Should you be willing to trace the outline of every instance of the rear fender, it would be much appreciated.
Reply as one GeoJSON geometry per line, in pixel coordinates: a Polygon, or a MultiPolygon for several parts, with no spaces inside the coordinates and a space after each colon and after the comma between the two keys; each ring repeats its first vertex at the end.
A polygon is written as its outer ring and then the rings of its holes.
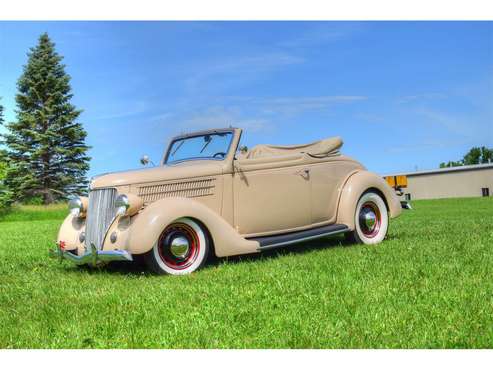
{"type": "Polygon", "coordinates": [[[361,195],[368,190],[375,189],[383,195],[386,204],[391,218],[398,217],[402,211],[401,205],[394,191],[383,178],[369,171],[363,170],[355,173],[348,178],[342,189],[337,212],[337,219],[336,223],[345,224],[353,231],[355,227],[354,223],[356,207],[361,195]]]}

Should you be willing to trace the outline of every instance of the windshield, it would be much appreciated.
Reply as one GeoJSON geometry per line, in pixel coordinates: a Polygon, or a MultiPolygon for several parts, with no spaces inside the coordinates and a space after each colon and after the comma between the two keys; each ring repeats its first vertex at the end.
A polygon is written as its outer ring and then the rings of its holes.
{"type": "Polygon", "coordinates": [[[167,153],[165,163],[167,164],[180,161],[204,159],[223,160],[227,155],[233,136],[233,132],[220,132],[218,133],[214,133],[177,139],[172,142],[167,153]]]}

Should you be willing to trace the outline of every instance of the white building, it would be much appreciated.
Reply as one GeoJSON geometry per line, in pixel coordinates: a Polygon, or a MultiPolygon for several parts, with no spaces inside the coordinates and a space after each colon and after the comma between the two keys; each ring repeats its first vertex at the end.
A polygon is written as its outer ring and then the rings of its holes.
{"type": "Polygon", "coordinates": [[[489,196],[493,195],[493,162],[487,164],[471,165],[455,167],[442,168],[434,170],[412,172],[406,173],[390,174],[386,176],[407,176],[407,187],[402,189],[406,200],[446,198],[463,197],[474,197],[489,196]]]}

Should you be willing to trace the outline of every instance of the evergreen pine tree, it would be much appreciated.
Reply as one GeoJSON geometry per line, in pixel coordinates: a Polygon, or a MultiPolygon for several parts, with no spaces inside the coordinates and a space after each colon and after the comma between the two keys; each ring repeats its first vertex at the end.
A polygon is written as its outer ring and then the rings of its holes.
{"type": "Polygon", "coordinates": [[[86,132],[77,120],[81,112],[71,102],[72,95],[69,76],[65,71],[65,66],[61,63],[62,57],[55,50],[55,45],[45,32],[39,38],[38,46],[30,49],[27,62],[17,83],[18,92],[16,96],[17,110],[16,121],[6,124],[8,130],[4,137],[11,166],[6,181],[14,193],[15,199],[20,201],[35,197],[42,197],[44,203],[48,204],[58,200],[65,199],[70,195],[84,193],[88,183],[86,173],[89,168],[89,157],[85,154],[89,148],[85,144],[86,132]]]}
{"type": "MultiPolygon", "coordinates": [[[[9,168],[8,164],[8,160],[5,149],[0,149],[0,214],[11,205],[12,201],[12,194],[7,185],[6,187],[5,180],[6,174],[9,168]]],[[[4,122],[4,118],[3,114],[4,108],[0,102],[0,126],[2,126],[4,122]]]]}

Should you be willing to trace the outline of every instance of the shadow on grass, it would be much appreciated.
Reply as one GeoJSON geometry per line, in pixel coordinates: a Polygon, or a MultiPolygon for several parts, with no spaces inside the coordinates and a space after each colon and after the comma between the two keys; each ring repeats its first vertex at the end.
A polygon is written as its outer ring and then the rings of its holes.
{"type": "Polygon", "coordinates": [[[347,242],[343,236],[334,236],[330,237],[325,237],[321,238],[294,244],[283,247],[270,249],[257,253],[221,258],[216,258],[218,257],[211,258],[207,266],[216,266],[220,265],[226,261],[230,264],[233,264],[259,260],[268,260],[277,258],[291,254],[300,255],[319,250],[345,246],[350,246],[352,243],[347,242]]]}
{"type": "MultiPolygon", "coordinates": [[[[229,264],[235,264],[254,261],[274,259],[289,254],[298,254],[300,255],[323,249],[347,246],[351,246],[351,243],[348,243],[343,236],[332,236],[299,243],[283,247],[267,250],[257,253],[220,258],[220,257],[211,256],[203,269],[206,270],[209,268],[219,266],[226,262],[229,264]]],[[[132,263],[126,262],[114,262],[100,267],[80,266],[74,266],[70,271],[76,273],[83,271],[92,274],[97,274],[101,273],[106,274],[137,275],[157,276],[146,268],[145,264],[141,256],[134,257],[135,259],[132,263]]]]}
{"type": "Polygon", "coordinates": [[[151,276],[156,275],[148,270],[143,261],[139,258],[131,262],[125,262],[115,261],[105,265],[101,266],[93,267],[88,265],[72,266],[70,272],[76,274],[82,272],[93,274],[112,274],[140,276],[145,275],[151,276]]]}

